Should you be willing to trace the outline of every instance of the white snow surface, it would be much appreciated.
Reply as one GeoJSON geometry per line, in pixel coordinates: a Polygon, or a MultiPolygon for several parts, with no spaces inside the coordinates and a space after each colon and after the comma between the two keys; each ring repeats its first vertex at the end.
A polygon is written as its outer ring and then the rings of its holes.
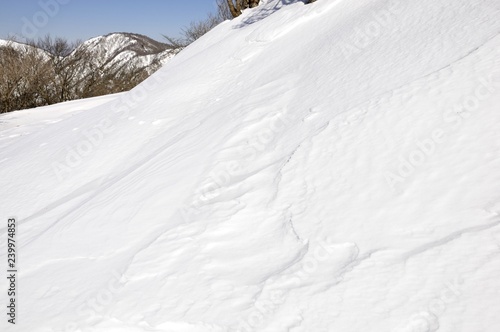
{"type": "MultiPolygon", "coordinates": [[[[226,21],[179,54],[148,80],[128,93],[7,114],[0,117],[1,261],[6,262],[7,217],[18,219],[18,321],[15,327],[2,318],[1,331],[106,331],[185,331],[346,332],[370,331],[467,332],[500,331],[500,44],[500,2],[496,0],[358,0],[320,0],[310,5],[269,0],[232,21],[226,21]]],[[[8,288],[5,277],[0,279],[2,294],[8,288]]]]}

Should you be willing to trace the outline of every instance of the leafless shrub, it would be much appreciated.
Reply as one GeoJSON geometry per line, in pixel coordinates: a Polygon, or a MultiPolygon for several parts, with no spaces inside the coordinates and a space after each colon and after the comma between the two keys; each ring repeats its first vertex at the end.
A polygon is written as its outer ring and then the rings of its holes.
{"type": "Polygon", "coordinates": [[[103,62],[94,58],[92,51],[83,44],[77,43],[71,43],[61,38],[53,38],[47,36],[37,41],[29,41],[27,45],[11,42],[4,46],[0,47],[0,113],[52,104],[77,99],[97,96],[126,91],[131,89],[140,83],[161,66],[160,60],[154,61],[151,67],[141,67],[127,63],[123,64],[103,62]]]}
{"type": "Polygon", "coordinates": [[[14,47],[11,42],[5,46],[0,48],[0,113],[17,109],[30,108],[40,106],[46,103],[44,90],[46,89],[45,82],[45,78],[50,74],[50,69],[43,54],[37,49],[28,45],[20,47],[14,47]]]}
{"type": "Polygon", "coordinates": [[[181,30],[180,37],[174,37],[166,35],[163,35],[171,49],[179,51],[186,47],[204,35],[222,22],[233,18],[233,17],[226,1],[227,0],[216,0],[216,9],[215,13],[209,13],[206,18],[196,21],[191,22],[189,26],[181,30]]]}

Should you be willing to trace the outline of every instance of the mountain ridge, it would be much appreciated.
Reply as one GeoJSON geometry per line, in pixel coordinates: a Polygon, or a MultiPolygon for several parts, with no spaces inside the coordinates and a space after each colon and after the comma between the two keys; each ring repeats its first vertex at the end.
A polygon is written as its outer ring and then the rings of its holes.
{"type": "MultiPolygon", "coordinates": [[[[121,65],[149,67],[158,62],[162,64],[166,63],[174,54],[174,53],[168,44],[157,41],[145,35],[127,32],[113,32],[108,34],[94,37],[82,42],[74,49],[70,55],[82,50],[89,51],[94,60],[101,65],[121,65]]],[[[46,55],[50,55],[50,53],[35,45],[19,42],[15,40],[6,40],[0,39],[0,47],[12,46],[17,50],[23,52],[30,47],[34,47],[46,55]]]]}

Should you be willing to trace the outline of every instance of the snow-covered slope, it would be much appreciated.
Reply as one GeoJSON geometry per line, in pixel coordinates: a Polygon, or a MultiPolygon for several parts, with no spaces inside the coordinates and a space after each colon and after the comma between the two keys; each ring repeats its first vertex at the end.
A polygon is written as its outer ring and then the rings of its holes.
{"type": "MultiPolygon", "coordinates": [[[[310,5],[270,0],[232,21],[223,23],[174,58],[140,86],[101,105],[66,104],[69,111],[57,121],[29,120],[33,112],[16,112],[0,117],[1,244],[6,242],[7,217],[18,219],[19,269],[18,325],[14,328],[2,321],[8,331],[312,331],[447,331],[452,332],[499,331],[500,261],[500,112],[500,3],[496,0],[358,0],[320,0],[310,5]]],[[[2,246],[0,257],[6,262],[6,248],[2,246]]],[[[1,278],[0,289],[7,289],[6,278],[1,278]]]]}

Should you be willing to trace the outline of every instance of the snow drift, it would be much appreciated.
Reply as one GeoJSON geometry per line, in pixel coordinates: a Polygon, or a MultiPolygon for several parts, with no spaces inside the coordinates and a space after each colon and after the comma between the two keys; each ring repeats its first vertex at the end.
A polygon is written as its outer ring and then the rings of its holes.
{"type": "MultiPolygon", "coordinates": [[[[1,240],[5,244],[7,217],[18,218],[19,267],[18,324],[4,329],[24,331],[372,331],[499,331],[500,259],[500,131],[500,36],[500,4],[497,0],[347,1],[320,0],[308,6],[301,2],[270,0],[232,21],[225,22],[175,57],[147,81],[128,93],[0,116],[1,212],[1,240]]],[[[0,289],[8,289],[4,277],[0,289]]],[[[6,262],[6,249],[0,255],[6,262]]]]}

